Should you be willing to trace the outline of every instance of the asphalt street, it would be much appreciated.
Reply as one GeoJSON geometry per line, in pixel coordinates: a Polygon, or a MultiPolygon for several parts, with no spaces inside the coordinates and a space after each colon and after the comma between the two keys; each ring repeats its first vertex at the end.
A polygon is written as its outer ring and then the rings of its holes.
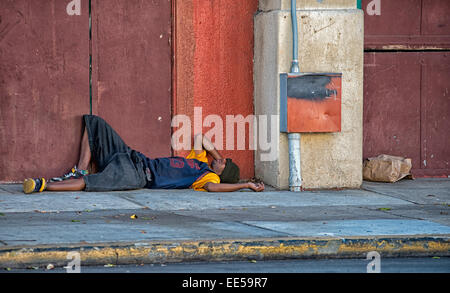
{"type": "MultiPolygon", "coordinates": [[[[367,267],[371,260],[364,259],[322,259],[310,260],[306,259],[294,260],[266,261],[213,262],[180,263],[164,264],[128,265],[119,265],[91,266],[81,267],[81,273],[367,273],[367,267]]],[[[380,273],[450,273],[450,257],[403,258],[380,258],[380,273]]],[[[4,273],[67,273],[67,269],[58,267],[50,270],[44,269],[19,269],[3,270],[4,273]]]]}

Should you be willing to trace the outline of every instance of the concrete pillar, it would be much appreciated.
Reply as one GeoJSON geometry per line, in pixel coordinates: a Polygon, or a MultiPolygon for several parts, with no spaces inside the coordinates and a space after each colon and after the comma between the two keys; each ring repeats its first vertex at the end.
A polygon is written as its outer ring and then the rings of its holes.
{"type": "MultiPolygon", "coordinates": [[[[359,188],[362,182],[363,68],[363,42],[364,38],[363,11],[357,9],[357,0],[297,0],[297,11],[299,31],[299,63],[301,72],[339,72],[343,74],[342,87],[342,131],[338,133],[321,133],[303,134],[301,138],[301,166],[304,188],[359,188]]],[[[255,16],[254,95],[255,115],[267,115],[270,122],[270,115],[279,115],[279,73],[289,72],[292,56],[292,31],[289,0],[260,0],[259,5],[260,12],[255,16]]],[[[265,161],[261,159],[265,151],[259,150],[255,151],[255,175],[268,184],[281,189],[288,189],[289,167],[288,142],[287,135],[279,132],[279,128],[275,129],[273,145],[276,153],[273,160],[265,161]]],[[[271,130],[269,126],[269,139],[271,130]]]]}

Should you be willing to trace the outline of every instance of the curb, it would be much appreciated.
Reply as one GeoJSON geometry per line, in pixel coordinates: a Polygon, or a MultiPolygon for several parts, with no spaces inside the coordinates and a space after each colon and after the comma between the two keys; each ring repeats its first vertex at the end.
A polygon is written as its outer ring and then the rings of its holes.
{"type": "Polygon", "coordinates": [[[209,261],[264,260],[313,258],[365,258],[368,252],[376,251],[383,257],[399,257],[450,256],[450,235],[431,236],[427,235],[406,235],[402,236],[389,236],[330,238],[291,238],[269,239],[219,240],[184,241],[161,241],[116,243],[51,245],[35,246],[0,247],[0,268],[17,268],[44,267],[51,263],[55,266],[65,266],[73,259],[67,256],[70,251],[79,252],[81,266],[114,264],[115,265],[209,261]]]}

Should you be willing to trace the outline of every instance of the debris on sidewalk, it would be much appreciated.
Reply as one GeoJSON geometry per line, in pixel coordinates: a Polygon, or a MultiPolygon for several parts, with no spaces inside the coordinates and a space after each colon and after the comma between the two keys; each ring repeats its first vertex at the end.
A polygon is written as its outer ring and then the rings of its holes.
{"type": "Polygon", "coordinates": [[[382,208],[378,208],[378,210],[383,211],[389,211],[392,209],[390,208],[380,207],[382,208]]]}
{"type": "Polygon", "coordinates": [[[51,264],[48,264],[46,268],[47,270],[51,270],[54,269],[54,265],[50,263],[51,264]]]}
{"type": "Polygon", "coordinates": [[[367,158],[364,162],[363,171],[363,176],[364,180],[373,181],[394,183],[408,176],[412,176],[410,172],[412,167],[412,163],[410,158],[405,158],[397,156],[383,154],[376,157],[367,158]]]}

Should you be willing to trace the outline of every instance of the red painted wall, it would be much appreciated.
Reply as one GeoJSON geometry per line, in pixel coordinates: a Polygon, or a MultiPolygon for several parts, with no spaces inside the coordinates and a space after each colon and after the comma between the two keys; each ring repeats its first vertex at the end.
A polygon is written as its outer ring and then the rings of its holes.
{"type": "Polygon", "coordinates": [[[163,157],[171,155],[170,139],[171,131],[171,69],[172,53],[170,41],[171,35],[171,4],[167,1],[91,0],[92,26],[93,70],[92,81],[93,95],[92,99],[93,113],[105,119],[118,133],[130,147],[150,157],[163,157]]]}
{"type": "Polygon", "coordinates": [[[88,0],[81,1],[81,16],[67,16],[66,11],[67,1],[38,1],[17,0],[13,1],[0,1],[0,182],[21,182],[24,178],[42,176],[47,178],[63,174],[77,161],[82,130],[81,115],[89,112],[89,38],[85,37],[89,31],[88,0]]]}
{"type": "MultiPolygon", "coordinates": [[[[193,117],[194,107],[202,107],[202,114],[203,118],[210,114],[220,115],[224,122],[223,129],[225,130],[226,115],[236,115],[240,114],[245,117],[254,113],[253,102],[253,18],[258,6],[258,0],[237,1],[233,0],[194,0],[190,1],[176,1],[175,51],[174,77],[176,82],[176,90],[174,91],[173,114],[185,114],[193,117]]],[[[224,133],[223,149],[222,154],[238,163],[241,169],[241,178],[250,178],[254,176],[254,152],[248,148],[248,137],[245,150],[237,150],[235,139],[235,150],[225,150],[226,134],[224,133]]],[[[187,152],[174,152],[178,155],[183,155],[187,152]]],[[[210,129],[204,126],[203,133],[210,129]]],[[[247,127],[245,135],[249,136],[247,127]]]]}

